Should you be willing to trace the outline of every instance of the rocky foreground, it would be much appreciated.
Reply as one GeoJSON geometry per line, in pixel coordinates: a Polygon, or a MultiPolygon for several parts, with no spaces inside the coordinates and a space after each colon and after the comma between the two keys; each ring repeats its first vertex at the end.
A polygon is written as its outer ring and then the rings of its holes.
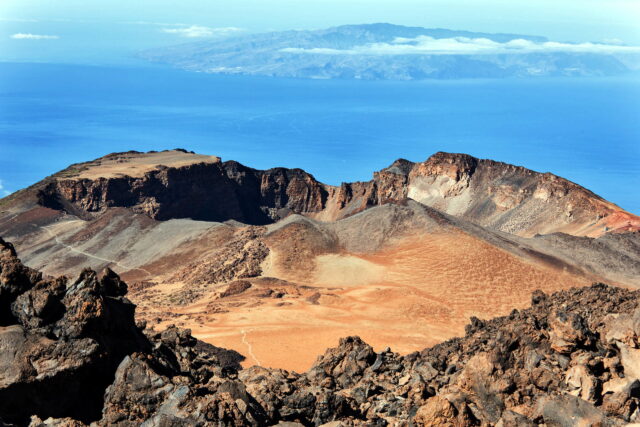
{"type": "Polygon", "coordinates": [[[600,284],[553,294],[534,293],[531,308],[488,321],[473,318],[464,336],[403,357],[387,349],[378,353],[357,337],[343,338],[337,348],[330,349],[304,374],[257,367],[241,370],[242,355],[195,340],[189,331],[172,327],[158,333],[134,322],[135,306],[126,299],[127,285],[109,269],[98,274],[86,269],[76,280],[45,278],[38,272],[21,264],[12,245],[0,239],[0,425],[43,425],[80,426],[85,424],[135,426],[212,425],[229,426],[294,425],[451,425],[622,425],[640,418],[640,313],[637,309],[639,293],[600,284]]]}

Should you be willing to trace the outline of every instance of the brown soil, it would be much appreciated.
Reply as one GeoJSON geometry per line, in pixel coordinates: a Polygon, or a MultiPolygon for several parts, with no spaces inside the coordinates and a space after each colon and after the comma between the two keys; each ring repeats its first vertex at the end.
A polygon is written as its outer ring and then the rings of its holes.
{"type": "Polygon", "coordinates": [[[122,176],[141,177],[147,172],[156,169],[160,166],[174,167],[176,168],[197,163],[219,163],[221,159],[215,156],[202,155],[172,150],[153,153],[137,153],[133,154],[123,153],[107,156],[89,163],[85,164],[83,169],[74,178],[83,179],[113,178],[122,176]]]}
{"type": "MultiPolygon", "coordinates": [[[[309,282],[300,287],[287,282],[280,288],[281,296],[260,294],[260,286],[217,302],[213,311],[210,299],[204,298],[192,305],[170,308],[177,316],[162,319],[162,325],[174,323],[190,327],[198,338],[247,355],[246,367],[258,363],[265,366],[303,371],[309,368],[317,355],[325,348],[336,344],[339,337],[358,334],[377,350],[388,346],[404,355],[448,338],[462,334],[470,316],[485,318],[507,314],[513,309],[527,306],[532,290],[542,289],[546,292],[589,284],[593,279],[548,266],[532,264],[465,233],[453,233],[438,233],[410,238],[370,255],[320,256],[319,268],[325,281],[320,285],[309,282]],[[344,261],[373,265],[380,274],[376,279],[363,282],[351,281],[348,287],[344,280],[344,261]],[[335,268],[335,275],[325,274],[335,268]]],[[[145,306],[146,317],[153,319],[157,310],[134,297],[132,298],[145,306]]],[[[155,289],[162,294],[170,293],[177,287],[161,285],[155,289]]]]}

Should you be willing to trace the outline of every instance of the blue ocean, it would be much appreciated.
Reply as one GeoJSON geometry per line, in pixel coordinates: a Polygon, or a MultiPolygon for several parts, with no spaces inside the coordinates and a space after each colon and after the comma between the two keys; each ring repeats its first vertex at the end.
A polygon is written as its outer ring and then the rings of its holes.
{"type": "Polygon", "coordinates": [[[631,211],[640,214],[640,80],[632,78],[433,81],[408,82],[274,79],[266,77],[218,76],[151,66],[125,68],[23,63],[0,63],[0,179],[5,190],[15,191],[65,167],[117,151],[183,148],[236,160],[254,168],[301,167],[325,183],[338,184],[343,181],[368,180],[373,173],[401,157],[421,162],[437,151],[461,152],[558,174],[580,184],[631,211]]]}

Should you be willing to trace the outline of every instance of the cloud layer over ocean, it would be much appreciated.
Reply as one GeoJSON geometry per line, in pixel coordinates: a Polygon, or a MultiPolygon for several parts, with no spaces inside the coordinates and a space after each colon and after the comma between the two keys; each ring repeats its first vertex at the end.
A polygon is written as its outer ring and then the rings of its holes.
{"type": "Polygon", "coordinates": [[[13,39],[26,39],[33,40],[54,39],[59,39],[59,36],[55,35],[45,35],[26,33],[17,33],[10,36],[13,39]]]}
{"type": "Polygon", "coordinates": [[[543,42],[538,42],[522,39],[516,39],[505,42],[498,42],[485,38],[473,38],[461,37],[436,39],[428,36],[419,36],[415,38],[397,38],[391,43],[374,43],[356,46],[349,49],[319,48],[285,48],[280,50],[284,52],[335,55],[448,55],[509,54],[561,52],[611,54],[616,53],[640,53],[640,46],[627,46],[619,44],[594,43],[590,42],[580,43],[567,43],[551,41],[543,42]]]}
{"type": "Polygon", "coordinates": [[[225,27],[217,28],[195,25],[183,28],[163,28],[162,32],[170,34],[174,34],[190,38],[220,37],[228,36],[243,30],[235,27],[225,27]]]}

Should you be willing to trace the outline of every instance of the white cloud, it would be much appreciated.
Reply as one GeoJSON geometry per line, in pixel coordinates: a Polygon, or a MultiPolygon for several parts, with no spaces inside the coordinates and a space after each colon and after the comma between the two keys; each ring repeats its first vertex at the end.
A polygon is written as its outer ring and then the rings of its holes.
{"type": "Polygon", "coordinates": [[[618,45],[623,45],[625,44],[624,41],[618,38],[606,38],[608,39],[603,39],[602,42],[603,44],[618,45]]]}
{"type": "Polygon", "coordinates": [[[162,32],[179,35],[183,37],[195,38],[212,37],[222,37],[231,35],[244,30],[234,27],[225,27],[217,28],[194,25],[183,28],[163,28],[162,32]]]}
{"type": "Polygon", "coordinates": [[[32,40],[53,39],[59,39],[59,36],[55,35],[42,35],[27,33],[18,33],[11,35],[10,38],[15,39],[28,39],[32,40]]]}
{"type": "Polygon", "coordinates": [[[397,38],[391,43],[375,43],[357,46],[350,49],[312,48],[308,49],[300,48],[290,48],[280,49],[284,52],[295,53],[328,54],[335,55],[406,55],[410,54],[427,55],[470,55],[493,54],[511,54],[561,52],[590,53],[601,53],[605,54],[622,53],[640,53],[640,46],[627,46],[618,44],[594,43],[588,42],[584,43],[536,42],[523,39],[516,39],[503,43],[484,38],[473,38],[461,37],[437,39],[427,36],[419,36],[415,38],[397,38]]]}

